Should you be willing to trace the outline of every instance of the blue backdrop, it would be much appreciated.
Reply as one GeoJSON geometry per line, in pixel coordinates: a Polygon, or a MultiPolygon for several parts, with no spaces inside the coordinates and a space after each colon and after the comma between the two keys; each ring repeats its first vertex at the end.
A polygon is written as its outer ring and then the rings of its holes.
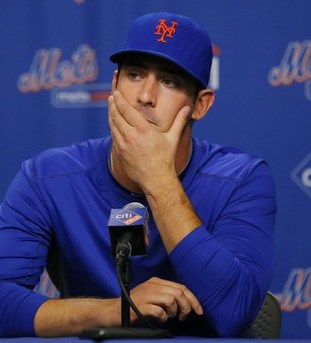
{"type": "Polygon", "coordinates": [[[283,312],[282,336],[288,338],[311,338],[311,213],[311,146],[310,141],[311,111],[311,0],[234,0],[230,1],[222,0],[112,0],[0,0],[0,83],[0,163],[1,167],[0,198],[4,196],[7,187],[19,168],[22,161],[45,148],[64,145],[108,134],[106,98],[110,90],[110,83],[114,67],[108,60],[109,54],[116,49],[125,37],[129,23],[137,16],[152,11],[173,11],[192,17],[208,29],[213,42],[215,55],[211,83],[216,92],[216,101],[212,110],[195,128],[195,134],[201,138],[227,145],[232,145],[265,158],[269,162],[276,181],[278,200],[278,217],[276,225],[275,272],[271,290],[279,295],[283,312]]]}

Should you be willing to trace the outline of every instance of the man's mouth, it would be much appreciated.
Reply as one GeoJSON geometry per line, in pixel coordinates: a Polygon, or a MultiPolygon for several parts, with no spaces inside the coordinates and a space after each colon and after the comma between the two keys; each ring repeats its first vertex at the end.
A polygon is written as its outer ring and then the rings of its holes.
{"type": "Polygon", "coordinates": [[[155,114],[152,112],[151,111],[138,109],[138,110],[143,117],[151,124],[157,126],[159,126],[159,122],[158,121],[155,114]]]}

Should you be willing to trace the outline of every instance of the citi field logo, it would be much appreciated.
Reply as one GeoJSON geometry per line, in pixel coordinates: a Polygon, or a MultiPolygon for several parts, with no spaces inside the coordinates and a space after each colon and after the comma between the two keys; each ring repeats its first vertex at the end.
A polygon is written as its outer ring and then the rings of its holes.
{"type": "Polygon", "coordinates": [[[98,65],[95,50],[91,49],[88,45],[84,44],[79,46],[77,50],[72,53],[71,60],[61,60],[62,54],[62,50],[58,48],[45,49],[41,49],[36,52],[31,63],[28,71],[20,75],[17,82],[17,86],[20,91],[24,93],[34,93],[42,91],[51,90],[51,102],[54,107],[99,107],[104,105],[110,93],[110,84],[107,90],[107,84],[99,84],[91,83],[98,78],[98,65]]]}
{"type": "Polygon", "coordinates": [[[123,210],[113,215],[113,218],[123,223],[123,224],[130,225],[139,220],[142,219],[142,216],[129,210],[123,210]]]}
{"type": "Polygon", "coordinates": [[[291,176],[294,182],[311,198],[311,151],[293,170],[291,174],[291,176]]]}
{"type": "Polygon", "coordinates": [[[284,54],[282,58],[279,66],[276,66],[271,69],[268,75],[268,80],[271,85],[275,87],[282,86],[290,86],[295,83],[304,83],[305,89],[304,93],[307,100],[311,101],[311,40],[300,42],[290,42],[285,50],[284,54]]]}

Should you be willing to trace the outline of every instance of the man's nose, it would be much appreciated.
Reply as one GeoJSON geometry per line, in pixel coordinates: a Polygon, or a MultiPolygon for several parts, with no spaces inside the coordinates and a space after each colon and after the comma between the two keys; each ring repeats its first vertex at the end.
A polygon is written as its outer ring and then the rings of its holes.
{"type": "Polygon", "coordinates": [[[157,85],[156,78],[152,75],[147,76],[142,84],[140,91],[138,95],[138,102],[143,105],[148,106],[154,107],[156,105],[157,91],[157,85]]]}

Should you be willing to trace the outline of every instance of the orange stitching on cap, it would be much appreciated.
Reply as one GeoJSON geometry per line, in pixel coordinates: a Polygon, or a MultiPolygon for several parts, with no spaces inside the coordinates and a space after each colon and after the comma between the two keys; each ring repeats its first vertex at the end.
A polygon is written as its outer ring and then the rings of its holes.
{"type": "Polygon", "coordinates": [[[171,26],[168,26],[165,19],[161,19],[160,18],[159,23],[156,27],[156,31],[153,33],[156,35],[162,36],[156,40],[160,42],[166,43],[165,37],[173,38],[173,34],[177,33],[176,32],[176,30],[175,26],[179,23],[175,21],[171,21],[171,26]]]}

